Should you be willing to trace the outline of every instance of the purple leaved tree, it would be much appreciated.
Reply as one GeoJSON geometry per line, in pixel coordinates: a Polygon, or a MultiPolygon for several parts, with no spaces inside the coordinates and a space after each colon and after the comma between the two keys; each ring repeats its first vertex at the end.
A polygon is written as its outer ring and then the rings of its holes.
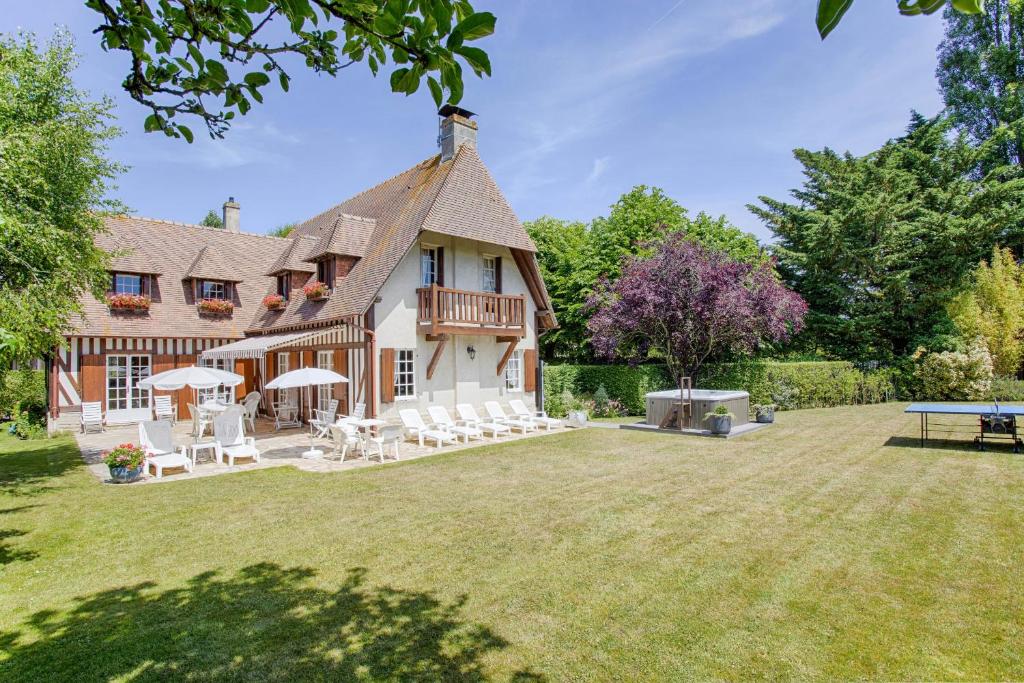
{"type": "Polygon", "coordinates": [[[726,253],[708,250],[679,234],[668,236],[651,257],[633,258],[625,264],[621,275],[615,283],[603,283],[588,304],[593,313],[588,325],[597,355],[607,358],[639,362],[654,358],[663,359],[674,377],[690,376],[696,379],[702,364],[739,353],[751,353],[764,343],[784,341],[801,328],[808,307],[802,298],[779,282],[768,263],[757,266],[732,260],[726,253]]]}

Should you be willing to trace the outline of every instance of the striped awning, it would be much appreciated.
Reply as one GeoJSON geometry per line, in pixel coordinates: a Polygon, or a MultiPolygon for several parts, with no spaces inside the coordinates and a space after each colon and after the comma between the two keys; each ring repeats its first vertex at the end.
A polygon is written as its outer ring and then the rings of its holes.
{"type": "Polygon", "coordinates": [[[306,338],[322,334],[323,330],[311,331],[307,330],[299,332],[266,335],[250,337],[201,352],[201,359],[255,359],[262,358],[267,352],[292,345],[301,341],[306,338]]]}

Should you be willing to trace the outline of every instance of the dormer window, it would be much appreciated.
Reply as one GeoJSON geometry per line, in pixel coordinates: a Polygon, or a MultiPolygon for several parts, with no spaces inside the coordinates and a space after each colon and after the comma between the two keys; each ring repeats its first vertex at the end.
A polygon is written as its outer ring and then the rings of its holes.
{"type": "Polygon", "coordinates": [[[317,280],[325,284],[330,289],[334,289],[335,273],[335,262],[334,258],[328,258],[317,262],[317,280]]]}
{"type": "Polygon", "coordinates": [[[228,299],[228,290],[227,283],[222,281],[208,280],[199,280],[198,293],[200,299],[216,299],[221,300],[228,299]]]}
{"type": "Polygon", "coordinates": [[[289,273],[277,275],[277,293],[286,301],[290,298],[291,280],[289,273]]]}
{"type": "Polygon", "coordinates": [[[111,293],[116,294],[144,295],[149,293],[149,276],[129,273],[120,273],[116,272],[112,274],[111,289],[111,293]]]}

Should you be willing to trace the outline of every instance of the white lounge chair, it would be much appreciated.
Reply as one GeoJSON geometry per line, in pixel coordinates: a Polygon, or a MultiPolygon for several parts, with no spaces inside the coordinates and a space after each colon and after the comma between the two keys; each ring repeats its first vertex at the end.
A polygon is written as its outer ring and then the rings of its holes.
{"type": "Polygon", "coordinates": [[[497,439],[500,435],[505,434],[511,435],[511,429],[508,425],[502,424],[489,420],[486,421],[479,416],[474,406],[464,403],[455,406],[459,416],[465,425],[480,429],[485,433],[489,432],[493,438],[497,439]]]}
{"type": "Polygon", "coordinates": [[[364,440],[363,445],[368,451],[372,445],[378,452],[380,457],[380,462],[384,461],[385,447],[391,444],[395,460],[400,460],[400,444],[403,439],[404,431],[403,427],[395,425],[389,425],[381,428],[377,435],[370,434],[362,436],[364,440]]]}
{"type": "Polygon", "coordinates": [[[340,416],[338,420],[339,422],[343,420],[352,421],[356,421],[364,419],[365,415],[366,403],[356,403],[350,415],[340,416]]]}
{"type": "Polygon", "coordinates": [[[168,395],[162,396],[155,396],[153,401],[154,405],[154,416],[156,420],[160,420],[169,418],[172,424],[176,422],[177,418],[177,405],[172,403],[172,397],[168,395]]]}
{"type": "Polygon", "coordinates": [[[165,420],[141,421],[138,426],[140,445],[146,453],[145,464],[145,469],[148,473],[151,466],[155,469],[155,478],[162,478],[164,469],[182,467],[189,472],[193,471],[194,462],[188,457],[186,447],[182,446],[176,451],[172,437],[171,424],[165,420]]]}
{"type": "Polygon", "coordinates": [[[447,443],[457,443],[457,437],[452,433],[436,425],[428,426],[423,420],[419,412],[415,409],[403,409],[398,412],[402,422],[407,432],[418,439],[419,445],[423,447],[425,438],[433,439],[438,448],[447,443]]]}
{"type": "Polygon", "coordinates": [[[261,397],[260,392],[253,391],[246,395],[243,400],[242,404],[244,412],[244,419],[249,425],[252,431],[255,432],[255,420],[257,416],[261,397]]]}
{"type": "Polygon", "coordinates": [[[507,425],[514,429],[519,428],[524,435],[529,431],[533,431],[538,429],[538,425],[533,419],[514,417],[509,417],[497,401],[486,401],[485,408],[490,418],[495,422],[507,425]]]}
{"type": "Polygon", "coordinates": [[[461,425],[453,420],[445,407],[441,406],[429,406],[428,413],[432,421],[440,427],[448,431],[457,435],[461,435],[467,444],[470,438],[477,438],[482,440],[484,437],[483,431],[479,428],[467,425],[463,420],[461,425]]]}
{"type": "Polygon", "coordinates": [[[309,424],[316,437],[326,437],[330,426],[334,421],[338,405],[338,401],[333,399],[329,401],[327,410],[314,409],[314,418],[310,420],[309,424]]]}
{"type": "Polygon", "coordinates": [[[509,401],[509,405],[513,412],[521,419],[530,419],[549,430],[553,428],[560,428],[563,424],[561,420],[548,417],[545,411],[541,411],[531,412],[523,401],[519,399],[513,399],[509,401]]]}
{"type": "Polygon", "coordinates": [[[80,418],[80,426],[82,433],[86,433],[91,429],[98,429],[104,432],[104,425],[105,421],[103,415],[101,402],[86,402],[82,404],[82,410],[80,418]]]}
{"type": "Polygon", "coordinates": [[[335,446],[335,452],[340,455],[340,459],[344,461],[347,453],[350,448],[354,450],[361,450],[365,461],[367,454],[366,449],[358,428],[348,423],[343,422],[328,425],[328,429],[335,446]]]}
{"type": "Polygon", "coordinates": [[[260,452],[256,447],[254,437],[246,437],[244,433],[243,412],[241,406],[229,406],[224,412],[213,419],[213,425],[217,462],[223,462],[223,457],[227,456],[229,465],[234,466],[236,458],[252,458],[256,463],[260,462],[260,452]]]}

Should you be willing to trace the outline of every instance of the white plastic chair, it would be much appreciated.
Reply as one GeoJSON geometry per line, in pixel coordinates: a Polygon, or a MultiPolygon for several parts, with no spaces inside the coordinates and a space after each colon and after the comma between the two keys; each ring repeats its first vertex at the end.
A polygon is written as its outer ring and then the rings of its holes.
{"type": "Polygon", "coordinates": [[[509,401],[509,405],[512,410],[519,418],[532,420],[538,424],[543,425],[549,431],[553,428],[558,428],[562,427],[562,421],[558,419],[548,417],[545,411],[541,411],[531,412],[521,399],[513,399],[509,401]]]}
{"type": "Polygon", "coordinates": [[[386,446],[391,445],[395,461],[400,460],[400,445],[405,431],[403,427],[395,425],[390,425],[381,428],[377,435],[368,435],[364,436],[364,447],[368,449],[372,446],[377,450],[382,463],[384,460],[386,446]]]}
{"type": "Polygon", "coordinates": [[[251,392],[244,397],[242,405],[245,420],[249,425],[252,431],[255,432],[255,419],[257,418],[259,405],[262,395],[258,392],[251,392]]]}
{"type": "Polygon", "coordinates": [[[234,466],[236,458],[252,458],[256,463],[260,462],[260,453],[255,444],[255,438],[244,436],[243,412],[240,406],[230,406],[224,412],[213,419],[213,426],[216,454],[218,462],[222,462],[226,455],[230,466],[234,466]]]}
{"type": "Polygon", "coordinates": [[[350,415],[343,416],[339,416],[339,422],[343,420],[355,421],[364,419],[365,415],[366,403],[356,403],[350,415]]]}
{"type": "Polygon", "coordinates": [[[155,468],[156,478],[162,478],[164,468],[184,467],[189,473],[193,471],[194,462],[188,457],[186,447],[182,446],[176,451],[173,442],[171,424],[165,420],[141,421],[138,426],[140,445],[146,453],[145,468],[147,472],[151,466],[155,468]]]}
{"type": "Polygon", "coordinates": [[[335,452],[339,454],[341,461],[344,461],[349,448],[361,450],[365,461],[367,458],[366,448],[358,429],[354,425],[343,422],[328,425],[328,429],[335,446],[335,452]]]}
{"type": "Polygon", "coordinates": [[[538,430],[538,425],[534,420],[521,418],[509,418],[497,401],[487,401],[485,404],[485,409],[492,421],[502,424],[505,424],[514,429],[519,428],[524,435],[529,431],[538,430]]]}
{"type": "Polygon", "coordinates": [[[82,410],[80,418],[80,427],[82,433],[87,433],[90,429],[97,428],[102,432],[105,428],[104,425],[105,421],[103,415],[101,402],[86,402],[82,404],[82,410]]]}
{"type": "Polygon", "coordinates": [[[446,443],[457,443],[457,437],[452,433],[435,425],[433,429],[427,426],[417,409],[400,409],[399,414],[404,427],[409,434],[417,438],[420,446],[424,447],[424,438],[434,439],[437,448],[446,443]]]}
{"type": "Polygon", "coordinates": [[[472,404],[463,403],[456,406],[457,413],[465,425],[472,427],[478,428],[485,432],[490,432],[491,436],[496,439],[503,434],[511,435],[511,428],[507,425],[489,420],[485,420],[480,417],[472,404]]]}
{"type": "Polygon", "coordinates": [[[453,420],[445,407],[441,406],[429,406],[428,413],[432,421],[437,425],[445,430],[458,435],[462,435],[465,443],[468,443],[470,438],[477,438],[482,440],[484,436],[483,432],[480,428],[463,423],[459,424],[453,420]]]}
{"type": "Polygon", "coordinates": [[[205,418],[205,413],[200,410],[195,404],[189,403],[187,405],[192,422],[192,436],[197,440],[203,436],[210,423],[209,419],[205,418]]]}
{"type": "Polygon", "coordinates": [[[333,399],[329,401],[327,410],[314,409],[314,418],[309,421],[310,428],[315,431],[315,436],[319,438],[327,435],[330,425],[334,422],[334,418],[338,405],[338,401],[333,399]]]}
{"type": "Polygon", "coordinates": [[[275,430],[279,430],[288,426],[297,427],[301,426],[298,417],[298,405],[288,400],[274,403],[275,425],[275,430]]]}
{"type": "Polygon", "coordinates": [[[177,421],[177,405],[172,403],[172,397],[168,395],[154,396],[154,416],[156,420],[160,420],[169,418],[172,424],[177,421]]]}

